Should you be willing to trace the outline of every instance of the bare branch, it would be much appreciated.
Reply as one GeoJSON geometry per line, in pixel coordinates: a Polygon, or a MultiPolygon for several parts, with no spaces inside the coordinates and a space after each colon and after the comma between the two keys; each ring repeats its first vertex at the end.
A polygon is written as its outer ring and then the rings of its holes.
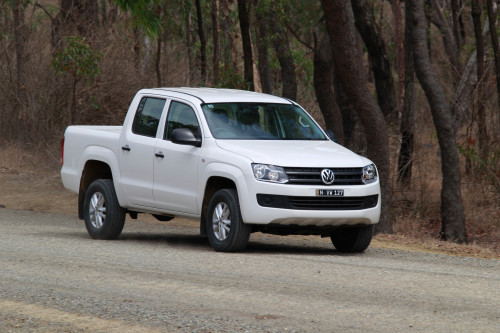
{"type": "Polygon", "coordinates": [[[311,51],[314,51],[314,47],[310,45],[304,41],[302,41],[300,37],[298,35],[296,31],[287,23],[286,24],[286,25],[289,31],[290,31],[297,41],[303,45],[311,51]]]}
{"type": "Polygon", "coordinates": [[[34,5],[34,7],[38,7],[42,9],[45,12],[52,22],[53,24],[55,21],[55,19],[54,18],[46,8],[37,1],[36,1],[34,5]]]}

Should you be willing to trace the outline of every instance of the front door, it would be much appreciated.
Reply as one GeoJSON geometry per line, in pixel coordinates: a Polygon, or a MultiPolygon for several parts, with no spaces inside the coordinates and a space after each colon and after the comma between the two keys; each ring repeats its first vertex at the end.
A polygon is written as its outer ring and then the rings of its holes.
{"type": "Polygon", "coordinates": [[[173,130],[177,128],[187,128],[191,130],[196,137],[201,137],[201,131],[195,111],[190,105],[177,101],[171,101],[168,113],[163,136],[163,140],[158,140],[155,149],[154,172],[154,185],[153,189],[154,199],[157,207],[171,211],[192,214],[198,214],[197,200],[198,186],[198,170],[201,148],[185,145],[175,144],[170,141],[173,130]]]}

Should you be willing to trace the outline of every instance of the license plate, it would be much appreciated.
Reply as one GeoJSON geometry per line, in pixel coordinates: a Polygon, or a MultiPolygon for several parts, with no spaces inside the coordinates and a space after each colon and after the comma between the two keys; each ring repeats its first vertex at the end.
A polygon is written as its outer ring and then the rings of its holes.
{"type": "Polygon", "coordinates": [[[316,191],[316,195],[319,196],[327,196],[340,197],[344,196],[344,191],[343,189],[339,189],[325,190],[319,189],[317,190],[316,191]]]}

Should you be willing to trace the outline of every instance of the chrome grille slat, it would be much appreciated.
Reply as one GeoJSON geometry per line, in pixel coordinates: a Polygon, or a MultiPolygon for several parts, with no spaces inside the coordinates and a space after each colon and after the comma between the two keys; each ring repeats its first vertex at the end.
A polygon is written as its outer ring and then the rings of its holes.
{"type": "Polygon", "coordinates": [[[362,185],[362,168],[311,168],[289,167],[285,167],[284,169],[289,179],[289,184],[308,185],[324,185],[321,179],[321,171],[324,169],[329,169],[333,171],[335,175],[335,180],[332,185],[362,185]]]}

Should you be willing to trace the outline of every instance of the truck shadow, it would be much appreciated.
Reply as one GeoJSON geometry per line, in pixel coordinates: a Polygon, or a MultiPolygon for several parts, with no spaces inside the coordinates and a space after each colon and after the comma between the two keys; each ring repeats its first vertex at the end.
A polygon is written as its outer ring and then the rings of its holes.
{"type": "MultiPolygon", "coordinates": [[[[360,254],[352,254],[339,252],[331,245],[326,242],[314,241],[315,240],[298,241],[291,238],[276,237],[262,237],[251,238],[246,248],[239,253],[276,255],[281,254],[308,255],[329,255],[348,256],[355,255],[359,256],[360,254]]],[[[196,234],[164,233],[132,232],[124,232],[115,240],[93,240],[85,233],[64,233],[64,238],[69,236],[81,239],[86,239],[90,241],[143,243],[143,245],[156,245],[161,244],[172,247],[183,248],[187,250],[204,251],[214,251],[211,247],[207,238],[196,234]]]]}
{"type": "MultiPolygon", "coordinates": [[[[253,240],[251,239],[245,250],[240,253],[259,254],[320,254],[327,255],[336,254],[341,255],[332,246],[325,243],[316,243],[311,241],[311,244],[294,244],[294,240],[288,240],[281,238],[275,238],[269,237],[264,240],[258,239],[253,240]]],[[[124,233],[115,241],[139,242],[143,243],[156,244],[161,243],[169,246],[178,247],[183,247],[187,249],[193,249],[205,251],[213,251],[207,238],[199,235],[173,234],[131,233],[124,233]]]]}

